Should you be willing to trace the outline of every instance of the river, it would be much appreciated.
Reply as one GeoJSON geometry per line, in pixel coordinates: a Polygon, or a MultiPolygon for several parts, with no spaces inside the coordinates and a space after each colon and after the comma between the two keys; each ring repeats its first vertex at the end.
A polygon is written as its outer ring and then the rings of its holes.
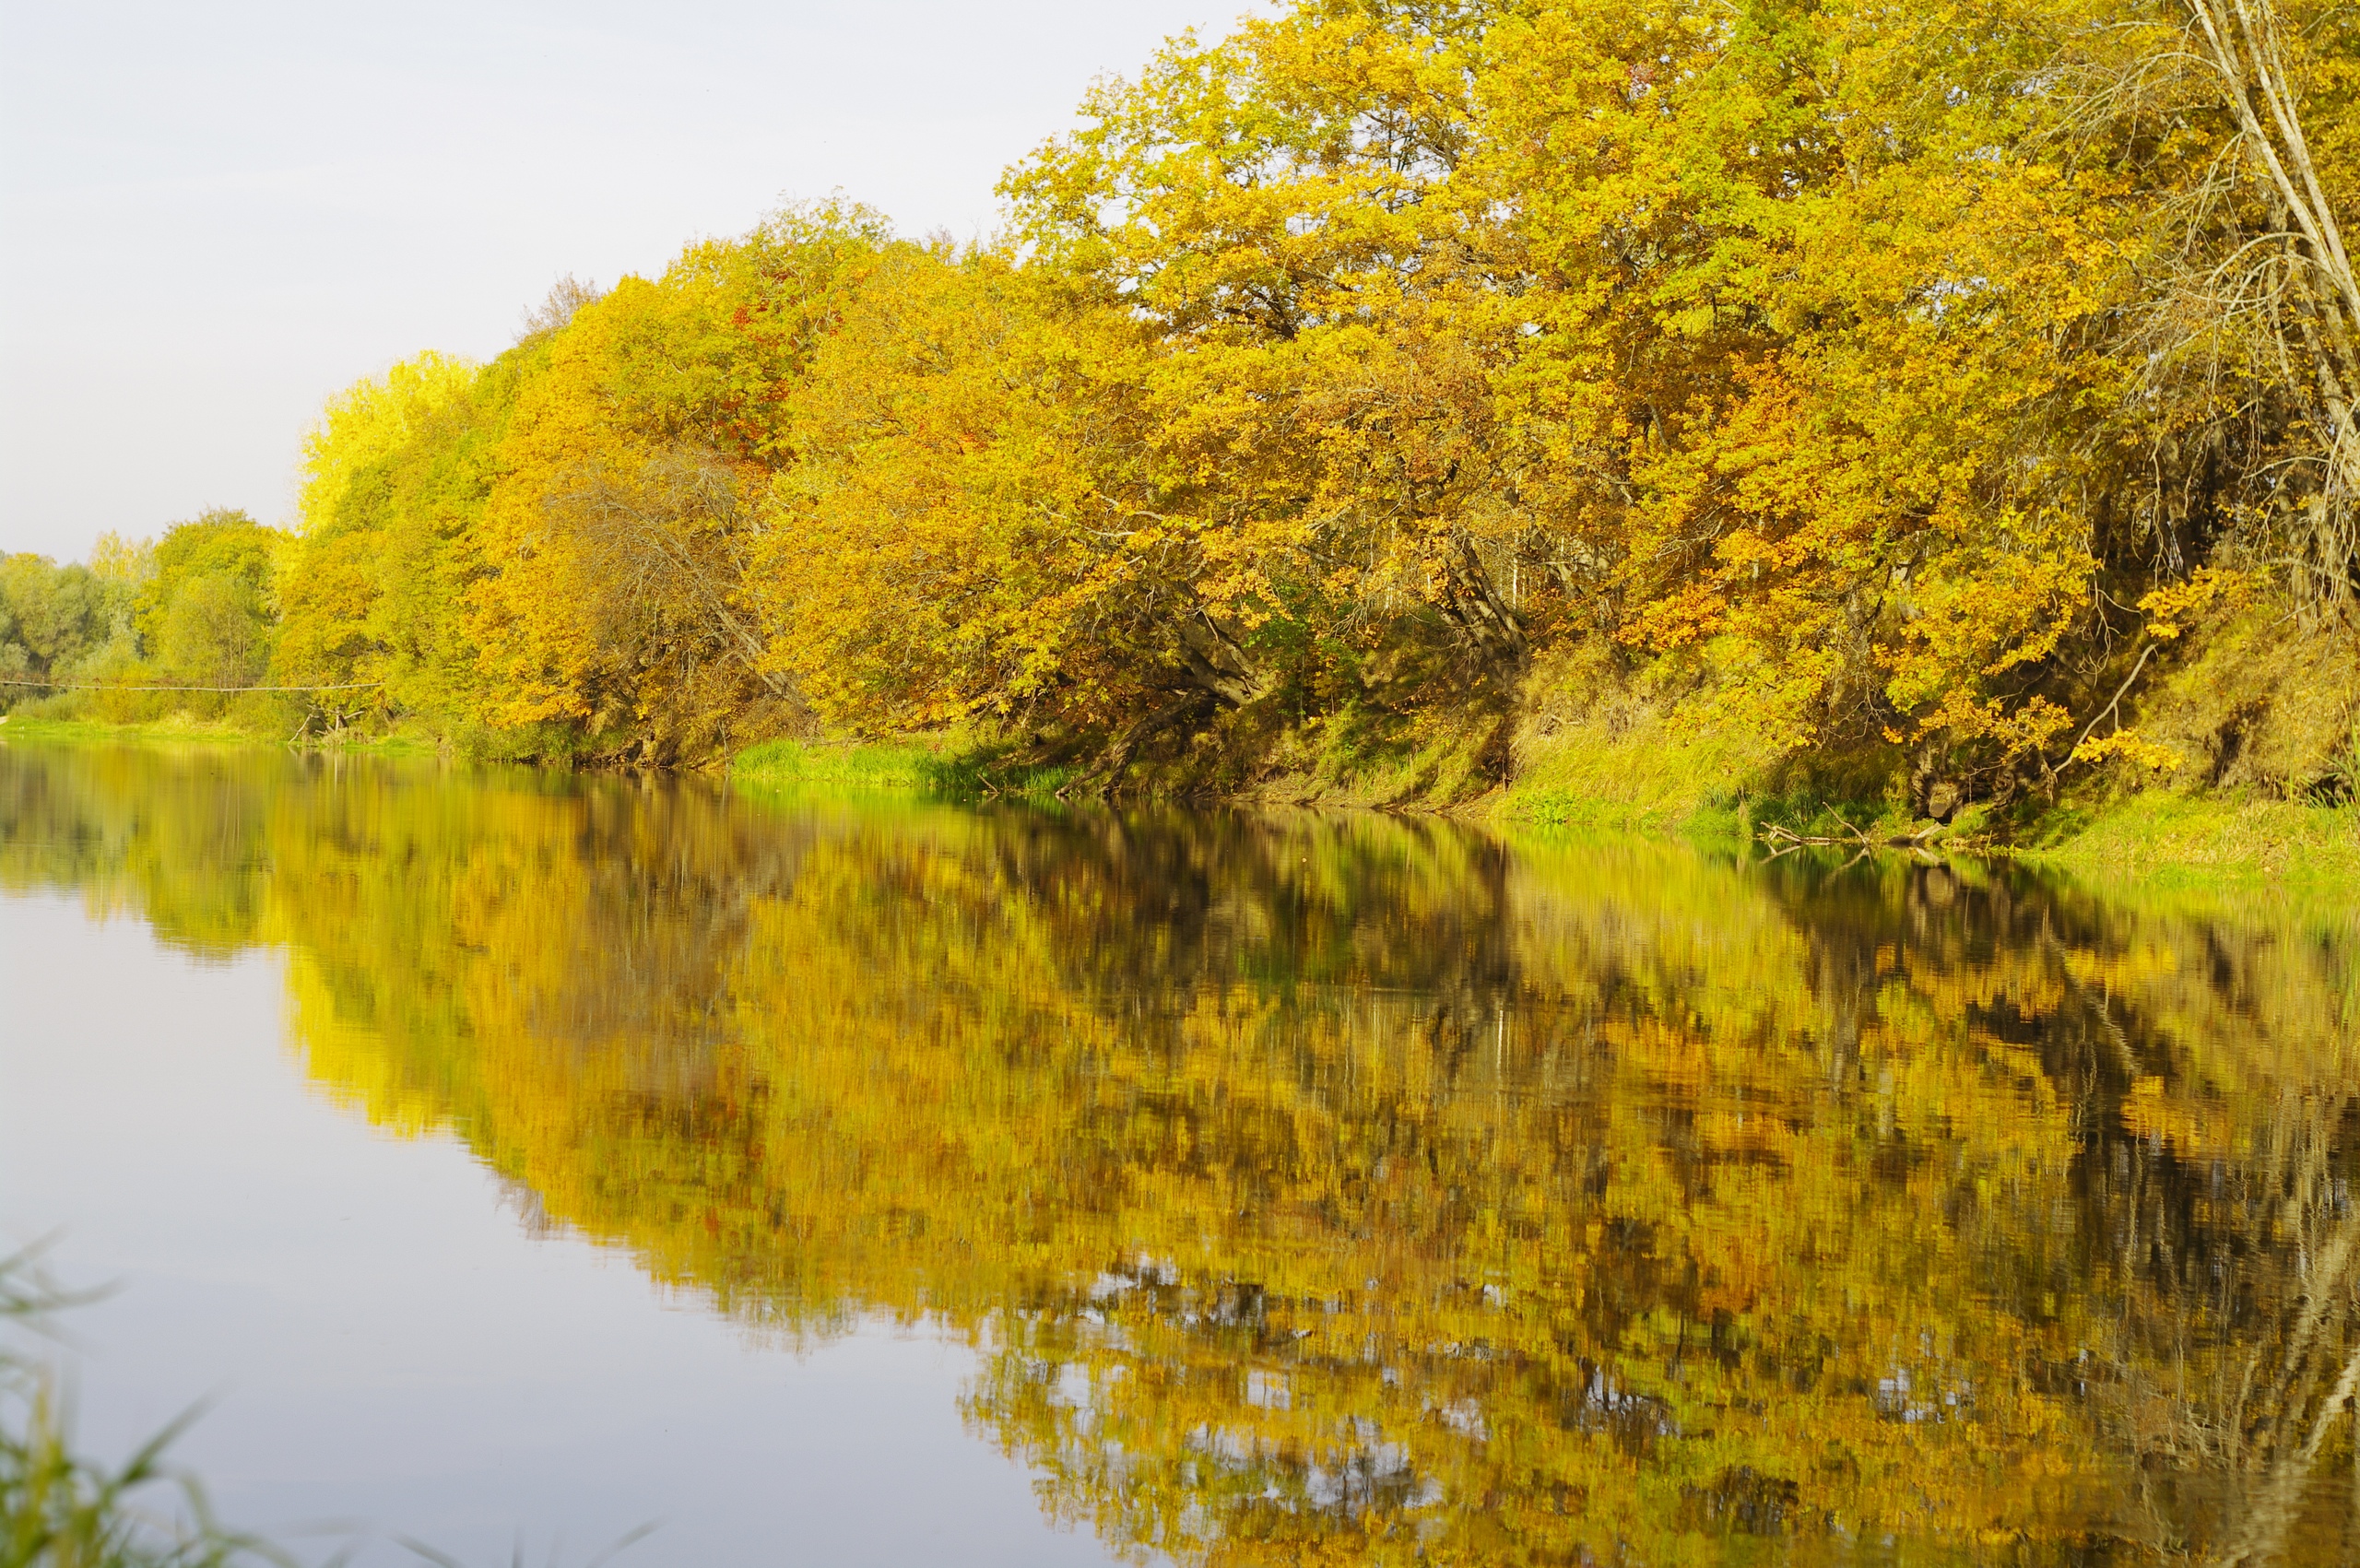
{"type": "Polygon", "coordinates": [[[117,1454],[197,1399],[208,1408],[175,1450],[232,1521],[370,1564],[412,1562],[402,1537],[465,1561],[586,1563],[646,1526],[620,1563],[2340,1563],[2360,1555],[2351,1397],[2360,1377],[2360,920],[2349,904],[2265,889],[2097,889],[2017,867],[1761,855],[1675,842],[1552,839],[1369,814],[1046,810],[877,797],[752,797],[705,780],[594,777],[245,750],[0,746],[0,1231],[71,1282],[113,1287],[65,1325],[85,1442],[117,1454]]]}

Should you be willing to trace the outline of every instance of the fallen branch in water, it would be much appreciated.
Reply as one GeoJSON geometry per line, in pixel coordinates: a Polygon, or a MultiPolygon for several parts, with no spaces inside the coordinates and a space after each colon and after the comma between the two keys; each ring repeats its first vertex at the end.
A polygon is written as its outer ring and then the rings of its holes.
{"type": "Polygon", "coordinates": [[[1864,852],[1876,849],[1922,849],[1941,829],[1941,824],[1932,822],[1904,834],[1879,836],[1864,831],[1838,816],[1836,819],[1846,831],[1841,834],[1803,834],[1778,824],[1766,824],[1760,829],[1760,837],[1765,842],[1780,845],[1772,857],[1806,846],[1857,848],[1864,852]]]}

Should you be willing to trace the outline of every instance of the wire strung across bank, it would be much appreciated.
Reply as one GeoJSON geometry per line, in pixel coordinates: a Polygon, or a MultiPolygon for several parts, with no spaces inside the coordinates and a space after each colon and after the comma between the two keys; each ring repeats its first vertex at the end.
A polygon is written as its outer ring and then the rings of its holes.
{"type": "Polygon", "coordinates": [[[285,686],[265,685],[231,687],[195,685],[79,683],[72,683],[0,678],[0,686],[33,688],[55,690],[80,690],[147,692],[168,691],[218,693],[333,691],[380,688],[384,682],[376,681],[306,686],[285,686]]]}

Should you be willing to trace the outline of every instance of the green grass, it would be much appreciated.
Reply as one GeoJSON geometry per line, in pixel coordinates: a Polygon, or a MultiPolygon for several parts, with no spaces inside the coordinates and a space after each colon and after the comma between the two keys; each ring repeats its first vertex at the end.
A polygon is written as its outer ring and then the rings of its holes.
{"type": "Polygon", "coordinates": [[[2104,870],[2165,880],[2268,879],[2300,882],[2360,879],[2360,808],[2326,807],[2234,795],[2199,795],[2153,790],[2089,805],[2068,805],[2041,818],[2021,839],[2013,852],[2024,858],[2080,871],[2104,870]]]}
{"type": "Polygon", "coordinates": [[[1522,772],[1487,813],[1508,822],[1532,826],[1723,836],[1748,831],[1747,784],[1762,765],[1758,746],[1749,737],[1707,729],[1681,736],[1662,723],[1647,722],[1618,735],[1602,735],[1591,726],[1574,727],[1555,735],[1528,737],[1521,748],[1522,772]]]}
{"type": "Polygon", "coordinates": [[[728,771],[733,783],[767,790],[822,789],[898,793],[962,799],[1009,796],[1048,799],[1075,776],[1073,769],[1009,763],[1003,749],[950,740],[935,747],[914,742],[860,743],[808,742],[784,739],[761,743],[738,754],[728,771]]]}
{"type": "MultiPolygon", "coordinates": [[[[0,715],[0,742],[77,744],[238,747],[285,747],[289,737],[241,726],[230,721],[197,719],[183,715],[155,721],[115,723],[96,720],[37,718],[20,714],[0,715]]],[[[442,749],[432,737],[405,730],[381,735],[350,737],[334,741],[309,736],[300,743],[301,749],[401,757],[437,755],[442,749]]]]}
{"type": "MultiPolygon", "coordinates": [[[[2082,874],[2126,875],[2143,881],[2204,886],[2225,880],[2360,882],[2360,808],[2326,807],[2239,795],[2196,795],[2153,791],[2098,801],[2070,802],[2008,824],[1991,819],[1986,807],[1972,807],[1927,841],[1927,847],[1998,854],[2082,874]]],[[[1795,785],[1772,791],[1748,780],[1742,756],[1721,751],[1707,739],[1634,758],[1626,749],[1582,749],[1554,759],[1552,768],[1518,780],[1493,814],[1520,825],[1751,837],[1771,822],[1803,835],[1845,838],[1856,831],[1882,841],[1922,827],[1894,803],[1795,785]]]]}
{"type": "MultiPolygon", "coordinates": [[[[106,1292],[75,1293],[61,1290],[42,1267],[37,1247],[0,1257],[0,1568],[298,1568],[299,1558],[266,1538],[227,1527],[218,1519],[198,1480],[170,1463],[170,1448],[203,1411],[195,1407],[163,1427],[118,1465],[96,1459],[78,1450],[61,1379],[55,1368],[29,1352],[33,1338],[57,1338],[55,1317],[106,1292]]],[[[448,1568],[464,1568],[454,1558],[405,1538],[402,1543],[424,1561],[448,1568]]],[[[629,1532],[593,1561],[594,1567],[653,1531],[653,1524],[629,1532]]],[[[342,1562],[359,1541],[326,1560],[342,1562]]]]}
{"type": "Polygon", "coordinates": [[[893,744],[831,745],[773,739],[738,753],[728,771],[734,782],[768,787],[825,787],[907,791],[926,789],[935,755],[922,747],[893,744]]]}
{"type": "MultiPolygon", "coordinates": [[[[1519,748],[1524,772],[1485,814],[1513,825],[1749,839],[1772,823],[1806,836],[1893,838],[1929,825],[1913,821],[1888,782],[1898,764],[1892,757],[1867,754],[1801,769],[1791,760],[1776,767],[1747,738],[1707,725],[1682,726],[1641,710],[1611,731],[1596,724],[1575,722],[1545,736],[1528,733],[1519,748]]],[[[2360,807],[2330,808],[2242,794],[2202,795],[2153,791],[2078,800],[1998,820],[1986,807],[1973,806],[1928,841],[1927,848],[1997,853],[2071,871],[2200,885],[2236,878],[2346,883],[2360,879],[2360,807]]]]}
{"type": "Polygon", "coordinates": [[[42,719],[13,714],[0,717],[0,741],[32,741],[66,743],[245,745],[266,744],[276,739],[225,724],[182,717],[159,721],[117,724],[93,720],[42,719]]]}

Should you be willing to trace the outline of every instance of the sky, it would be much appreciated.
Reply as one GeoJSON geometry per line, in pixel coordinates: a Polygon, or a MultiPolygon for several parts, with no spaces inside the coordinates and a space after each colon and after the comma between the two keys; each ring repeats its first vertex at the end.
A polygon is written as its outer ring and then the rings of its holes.
{"type": "Polygon", "coordinates": [[[386,5],[0,0],[0,549],[80,560],[102,530],[144,537],[216,505],[289,521],[301,437],[330,393],[425,348],[489,359],[513,342],[525,312],[568,273],[606,286],[626,272],[654,273],[692,238],[741,232],[783,202],[844,195],[887,213],[902,232],[982,236],[998,222],[993,183],[1006,166],[1065,128],[1093,78],[1134,73],[1167,35],[1221,35],[1251,0],[671,0],[670,5],[423,0],[386,5]]]}

